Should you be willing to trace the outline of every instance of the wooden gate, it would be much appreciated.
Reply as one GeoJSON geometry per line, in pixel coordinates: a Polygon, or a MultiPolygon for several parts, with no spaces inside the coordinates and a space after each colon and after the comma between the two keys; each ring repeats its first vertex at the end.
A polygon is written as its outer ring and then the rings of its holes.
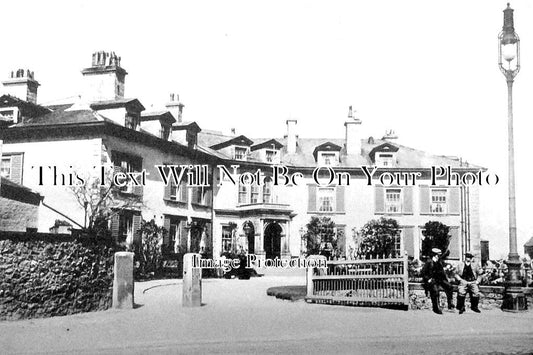
{"type": "Polygon", "coordinates": [[[402,305],[408,308],[409,302],[407,253],[403,257],[393,258],[335,261],[328,261],[325,268],[307,268],[307,294],[306,301],[317,303],[369,306],[402,305]]]}

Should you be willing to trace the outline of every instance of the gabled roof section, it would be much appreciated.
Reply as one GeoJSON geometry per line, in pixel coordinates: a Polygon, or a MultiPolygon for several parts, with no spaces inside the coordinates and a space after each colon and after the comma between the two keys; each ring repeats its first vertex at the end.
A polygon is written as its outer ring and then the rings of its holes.
{"type": "Polygon", "coordinates": [[[277,140],[275,139],[270,139],[260,143],[256,144],[251,147],[251,151],[254,151],[265,148],[269,149],[281,149],[283,146],[284,145],[277,140]]]}
{"type": "Polygon", "coordinates": [[[22,116],[29,117],[36,117],[50,112],[51,110],[47,108],[40,105],[29,102],[7,94],[0,96],[0,108],[7,107],[18,107],[21,112],[22,116]]]}
{"type": "Polygon", "coordinates": [[[158,120],[169,124],[172,124],[176,122],[176,120],[172,114],[168,111],[156,111],[146,112],[146,111],[141,113],[141,122],[158,120]]]}
{"type": "Polygon", "coordinates": [[[146,110],[145,108],[138,99],[126,98],[121,99],[107,100],[102,101],[98,101],[90,103],[90,107],[95,110],[100,110],[117,108],[124,107],[129,110],[138,112],[146,110]]]}
{"type": "Polygon", "coordinates": [[[27,118],[21,123],[17,124],[11,127],[41,126],[54,125],[60,125],[82,123],[103,121],[106,119],[103,118],[94,111],[88,110],[74,110],[72,111],[67,109],[65,110],[57,110],[44,115],[32,118],[27,118]]]}
{"type": "Polygon", "coordinates": [[[182,130],[189,130],[193,131],[197,133],[201,131],[201,129],[197,123],[195,122],[182,122],[172,125],[172,129],[173,131],[182,130]]]}
{"type": "Polygon", "coordinates": [[[338,145],[328,141],[315,147],[313,154],[316,162],[318,154],[319,151],[323,151],[328,152],[328,151],[339,152],[342,148],[338,145]]]}
{"type": "Polygon", "coordinates": [[[253,141],[243,135],[239,135],[241,136],[236,137],[218,144],[216,144],[210,147],[211,148],[217,150],[230,146],[235,145],[247,146],[251,146],[253,143],[253,141]]]}
{"type": "Polygon", "coordinates": [[[380,153],[393,153],[398,151],[399,149],[400,148],[390,143],[384,143],[375,147],[370,151],[369,155],[373,163],[374,161],[375,163],[375,154],[379,152],[380,153]]]}
{"type": "Polygon", "coordinates": [[[533,237],[531,237],[524,245],[524,247],[533,247],[533,237]]]}

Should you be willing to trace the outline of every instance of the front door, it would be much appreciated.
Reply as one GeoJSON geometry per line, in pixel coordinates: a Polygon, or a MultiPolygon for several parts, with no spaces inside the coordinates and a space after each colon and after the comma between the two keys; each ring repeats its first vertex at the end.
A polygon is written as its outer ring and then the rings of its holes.
{"type": "Polygon", "coordinates": [[[282,230],[280,225],[276,223],[270,223],[265,230],[264,235],[264,245],[265,257],[268,259],[280,258],[281,254],[281,230],[282,230]]]}

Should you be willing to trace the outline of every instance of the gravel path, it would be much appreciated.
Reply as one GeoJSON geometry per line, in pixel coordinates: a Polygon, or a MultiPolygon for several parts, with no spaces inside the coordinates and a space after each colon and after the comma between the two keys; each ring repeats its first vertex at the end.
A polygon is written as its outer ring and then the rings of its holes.
{"type": "Polygon", "coordinates": [[[455,312],[438,316],[429,311],[407,311],[308,304],[303,301],[292,302],[277,299],[266,295],[266,289],[273,286],[306,284],[303,276],[266,276],[249,280],[234,280],[212,279],[203,280],[203,306],[199,308],[181,308],[181,280],[166,280],[136,283],[136,309],[123,311],[112,310],[70,316],[0,323],[0,353],[128,354],[169,353],[358,353],[366,354],[463,353],[533,353],[533,313],[512,314],[494,310],[476,314],[468,312],[460,316],[455,312]]]}

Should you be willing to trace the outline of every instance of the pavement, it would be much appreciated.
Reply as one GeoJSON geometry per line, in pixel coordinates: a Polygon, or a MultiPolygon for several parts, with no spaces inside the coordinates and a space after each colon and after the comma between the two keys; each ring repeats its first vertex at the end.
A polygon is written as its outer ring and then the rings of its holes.
{"type": "Polygon", "coordinates": [[[277,299],[266,295],[266,289],[273,286],[305,284],[305,274],[297,275],[274,274],[248,280],[206,279],[202,281],[203,293],[203,307],[184,309],[181,305],[182,280],[163,280],[135,283],[135,310],[113,310],[42,319],[0,322],[0,354],[206,354],[306,353],[375,354],[533,354],[533,312],[507,313],[499,310],[483,311],[480,315],[468,311],[462,315],[446,312],[442,317],[429,311],[409,311],[310,304],[300,301],[294,302],[277,299]]]}

